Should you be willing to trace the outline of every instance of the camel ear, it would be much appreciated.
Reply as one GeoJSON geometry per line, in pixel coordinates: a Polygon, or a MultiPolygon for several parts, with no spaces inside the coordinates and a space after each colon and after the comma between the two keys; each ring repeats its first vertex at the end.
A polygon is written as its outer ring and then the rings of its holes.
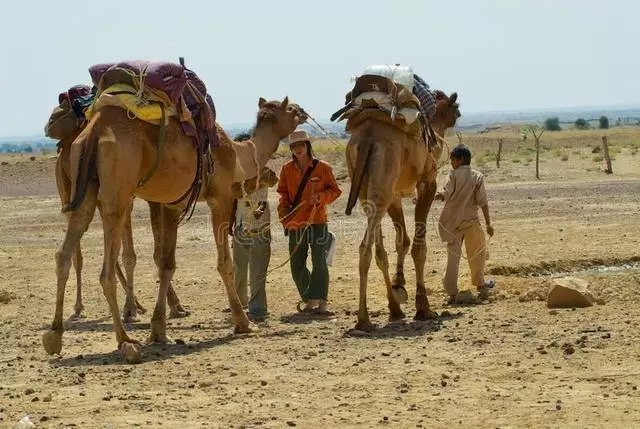
{"type": "Polygon", "coordinates": [[[289,103],[289,100],[287,95],[282,102],[281,104],[281,108],[284,110],[286,110],[289,103]]]}
{"type": "Polygon", "coordinates": [[[458,96],[457,92],[453,92],[449,98],[449,104],[452,105],[456,102],[458,96]]]}
{"type": "Polygon", "coordinates": [[[260,97],[259,100],[259,108],[261,108],[265,105],[267,101],[262,97],[260,97]]]}

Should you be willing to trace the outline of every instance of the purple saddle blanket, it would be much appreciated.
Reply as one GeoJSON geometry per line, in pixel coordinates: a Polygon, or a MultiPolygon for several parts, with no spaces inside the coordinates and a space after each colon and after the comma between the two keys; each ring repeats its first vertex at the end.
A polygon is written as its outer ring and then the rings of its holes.
{"type": "Polygon", "coordinates": [[[164,92],[178,110],[182,108],[181,98],[188,109],[195,124],[195,128],[188,122],[181,122],[181,127],[185,135],[192,137],[196,146],[205,145],[218,146],[218,141],[215,126],[216,112],[213,100],[207,92],[205,85],[196,73],[176,63],[166,62],[153,62],[141,60],[129,60],[124,62],[95,64],[88,69],[94,85],[100,90],[104,89],[99,86],[110,76],[118,81],[120,75],[112,72],[124,69],[132,73],[127,78],[141,80],[141,75],[145,85],[164,92]]]}

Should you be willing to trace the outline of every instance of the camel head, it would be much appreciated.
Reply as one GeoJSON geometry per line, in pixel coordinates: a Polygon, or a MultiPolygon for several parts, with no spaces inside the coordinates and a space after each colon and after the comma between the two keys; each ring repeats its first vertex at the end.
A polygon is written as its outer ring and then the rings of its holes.
{"type": "Polygon", "coordinates": [[[435,90],[436,106],[436,113],[434,118],[432,121],[435,127],[445,129],[454,127],[461,114],[459,107],[459,103],[457,103],[457,93],[455,92],[448,96],[441,90],[435,90]]]}
{"type": "Polygon", "coordinates": [[[269,124],[280,138],[285,138],[295,130],[297,126],[303,123],[307,120],[307,115],[301,107],[294,103],[289,103],[288,97],[285,97],[283,101],[272,100],[268,101],[261,97],[259,98],[259,110],[257,120],[257,127],[269,124]]]}

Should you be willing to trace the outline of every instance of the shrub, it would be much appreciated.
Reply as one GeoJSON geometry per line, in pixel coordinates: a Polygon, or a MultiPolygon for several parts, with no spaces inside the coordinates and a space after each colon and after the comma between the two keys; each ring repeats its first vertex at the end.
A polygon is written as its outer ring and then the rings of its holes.
{"type": "Polygon", "coordinates": [[[599,128],[602,129],[608,129],[609,127],[609,121],[608,117],[604,116],[601,116],[599,119],[599,128]]]}
{"type": "Polygon", "coordinates": [[[575,122],[575,128],[578,129],[582,130],[591,128],[590,127],[589,122],[582,118],[578,118],[575,122]]]}
{"type": "Polygon", "coordinates": [[[552,118],[547,118],[544,123],[544,129],[548,131],[559,131],[562,129],[560,125],[560,122],[558,117],[550,117],[552,118]]]}

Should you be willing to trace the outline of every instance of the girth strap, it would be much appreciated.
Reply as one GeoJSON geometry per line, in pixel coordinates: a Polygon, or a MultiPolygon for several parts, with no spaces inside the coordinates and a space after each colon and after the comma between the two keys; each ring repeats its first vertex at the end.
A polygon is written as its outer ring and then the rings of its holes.
{"type": "Polygon", "coordinates": [[[157,147],[157,154],[156,159],[154,164],[144,177],[138,182],[138,187],[143,186],[153,175],[157,170],[164,151],[165,135],[166,131],[166,127],[165,123],[166,119],[165,106],[161,103],[156,103],[160,106],[161,112],[161,118],[160,125],[158,142],[157,147]]]}

